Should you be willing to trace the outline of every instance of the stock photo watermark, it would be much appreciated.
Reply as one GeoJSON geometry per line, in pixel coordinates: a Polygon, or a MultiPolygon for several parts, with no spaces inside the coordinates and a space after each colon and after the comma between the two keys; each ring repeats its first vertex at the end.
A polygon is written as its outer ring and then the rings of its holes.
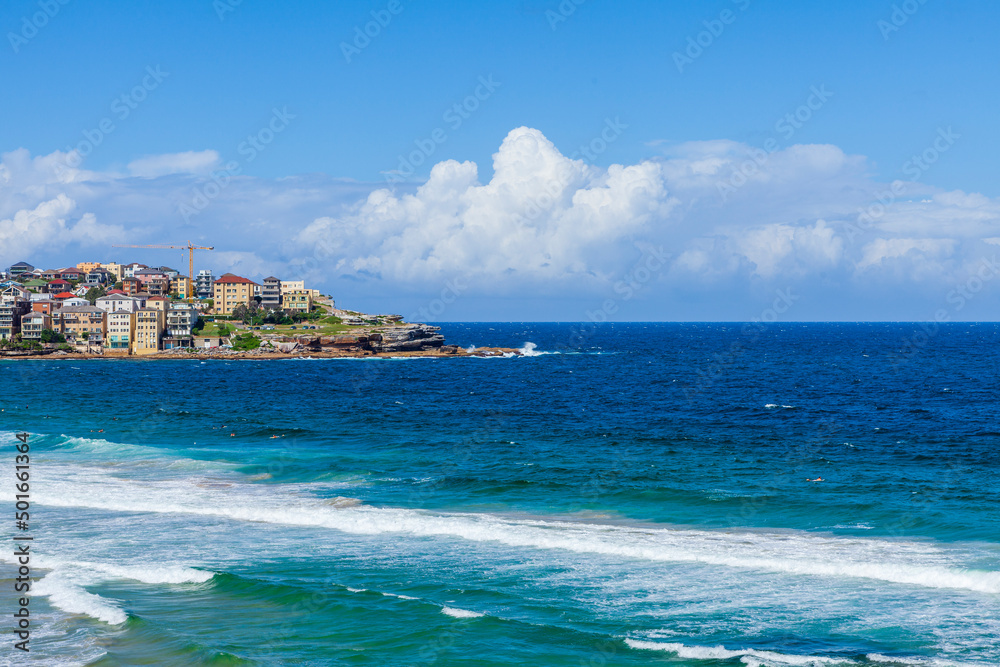
{"type": "Polygon", "coordinates": [[[186,222],[190,222],[191,218],[201,212],[231,184],[234,177],[238,176],[246,166],[253,162],[275,139],[280,134],[286,130],[290,121],[297,117],[289,112],[286,106],[281,109],[273,108],[270,119],[256,132],[250,134],[236,147],[237,153],[244,159],[228,161],[221,170],[215,170],[211,172],[209,181],[195,187],[191,198],[186,202],[181,202],[178,206],[178,212],[186,222]]]}
{"type": "MultiPolygon", "coordinates": [[[[889,187],[877,193],[874,201],[866,207],[859,208],[856,223],[847,225],[845,229],[848,242],[853,244],[857,238],[873,228],[875,224],[885,216],[890,207],[894,205],[905,192],[906,186],[902,180],[894,180],[889,187]]],[[[911,156],[901,167],[901,171],[914,182],[919,181],[928,170],[947,152],[952,148],[961,136],[953,130],[952,125],[945,128],[938,128],[937,135],[930,145],[918,154],[911,156]]]]}
{"type": "Polygon", "coordinates": [[[916,14],[922,6],[926,4],[927,0],[904,0],[904,2],[892,5],[892,11],[887,19],[881,19],[877,21],[876,25],[882,36],[884,41],[888,41],[893,33],[897,32],[909,22],[910,18],[916,14]]]}
{"type": "Polygon", "coordinates": [[[37,4],[39,10],[29,15],[22,16],[20,28],[17,32],[9,31],[6,36],[15,54],[19,53],[22,47],[26,45],[39,34],[42,29],[48,25],[50,21],[60,13],[62,7],[69,4],[71,0],[40,0],[37,4]]]}
{"type": "Polygon", "coordinates": [[[83,159],[92,153],[118,128],[117,122],[123,122],[130,117],[149,96],[156,89],[170,76],[170,72],[164,72],[160,65],[145,67],[145,73],[140,82],[114,99],[110,105],[110,111],[112,115],[106,116],[96,123],[94,127],[82,130],[82,139],[75,145],[66,146],[67,157],[64,164],[58,163],[56,167],[58,174],[68,168],[78,168],[82,163],[83,159]]]}
{"type": "MultiPolygon", "coordinates": [[[[735,23],[739,13],[728,8],[721,11],[716,18],[708,19],[701,22],[705,29],[687,38],[687,44],[683,51],[674,51],[672,55],[673,61],[679,73],[683,74],[686,68],[690,66],[715,44],[725,31],[727,27],[735,23]]],[[[737,7],[740,12],[746,11],[750,6],[751,0],[731,0],[737,7]]]]}
{"type": "MultiPolygon", "coordinates": [[[[747,159],[741,162],[738,168],[733,171],[726,180],[717,184],[717,190],[724,204],[729,197],[742,187],[767,164],[773,154],[783,147],[776,137],[770,137],[764,141],[762,148],[752,148],[747,159]]],[[[783,115],[774,123],[774,131],[782,137],[786,142],[791,140],[798,130],[802,129],[814,116],[835,95],[823,83],[818,86],[811,86],[805,101],[794,110],[783,115]]]]}
{"type": "MultiPolygon", "coordinates": [[[[414,175],[417,169],[428,161],[442,144],[446,143],[449,137],[448,131],[443,127],[437,127],[426,137],[414,140],[415,148],[408,153],[398,155],[399,162],[396,169],[385,174],[385,179],[389,184],[401,182],[414,175]]],[[[480,108],[481,104],[491,98],[496,91],[503,84],[494,80],[493,75],[479,76],[477,85],[469,95],[450,106],[442,113],[442,120],[451,132],[457,131],[480,108]]]]}
{"type": "Polygon", "coordinates": [[[384,8],[370,11],[372,19],[361,25],[355,26],[353,38],[350,42],[342,41],[339,46],[345,59],[348,64],[365,49],[389,26],[395,17],[402,13],[405,8],[400,0],[390,0],[384,8]]]}

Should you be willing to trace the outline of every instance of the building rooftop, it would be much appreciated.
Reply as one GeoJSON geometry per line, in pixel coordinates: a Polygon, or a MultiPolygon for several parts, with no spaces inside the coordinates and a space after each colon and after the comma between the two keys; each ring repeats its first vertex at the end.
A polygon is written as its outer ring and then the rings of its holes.
{"type": "Polygon", "coordinates": [[[226,273],[219,278],[215,280],[215,283],[230,284],[257,284],[250,280],[230,273],[226,273]]]}

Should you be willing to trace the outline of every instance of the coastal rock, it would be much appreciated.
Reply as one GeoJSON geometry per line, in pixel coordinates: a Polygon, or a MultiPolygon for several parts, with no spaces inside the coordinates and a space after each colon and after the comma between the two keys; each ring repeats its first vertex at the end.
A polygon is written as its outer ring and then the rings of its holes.
{"type": "Polygon", "coordinates": [[[444,336],[439,333],[440,327],[421,324],[413,324],[389,329],[381,333],[380,340],[370,342],[373,349],[382,353],[391,352],[414,351],[423,351],[442,347],[444,343],[444,336]]]}

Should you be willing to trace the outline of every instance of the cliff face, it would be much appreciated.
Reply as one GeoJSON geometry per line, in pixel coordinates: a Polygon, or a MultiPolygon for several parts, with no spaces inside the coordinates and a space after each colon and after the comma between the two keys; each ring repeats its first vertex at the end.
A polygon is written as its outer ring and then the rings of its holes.
{"type": "Polygon", "coordinates": [[[339,351],[356,352],[369,351],[375,353],[407,352],[432,350],[440,348],[444,345],[444,336],[439,333],[440,327],[421,324],[412,324],[388,328],[381,332],[374,333],[325,336],[317,336],[301,335],[279,339],[280,344],[290,343],[297,344],[306,350],[317,351],[339,351]]]}
{"type": "Polygon", "coordinates": [[[444,343],[444,336],[439,333],[440,327],[421,324],[412,324],[386,330],[384,333],[376,333],[371,335],[373,349],[379,352],[422,351],[442,347],[444,343]]]}

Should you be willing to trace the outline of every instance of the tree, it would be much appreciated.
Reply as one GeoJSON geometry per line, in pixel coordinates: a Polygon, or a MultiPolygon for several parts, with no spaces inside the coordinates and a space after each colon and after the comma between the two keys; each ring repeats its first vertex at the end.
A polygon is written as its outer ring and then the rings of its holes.
{"type": "Polygon", "coordinates": [[[88,290],[83,297],[89,301],[91,305],[95,305],[97,298],[101,297],[106,296],[106,291],[101,287],[93,287],[88,290]]]}
{"type": "Polygon", "coordinates": [[[53,330],[49,329],[43,329],[41,332],[40,339],[41,343],[65,343],[66,341],[64,335],[53,330]]]}
{"type": "Polygon", "coordinates": [[[249,310],[245,304],[239,304],[233,309],[232,314],[232,318],[246,322],[249,317],[249,310]]]}

